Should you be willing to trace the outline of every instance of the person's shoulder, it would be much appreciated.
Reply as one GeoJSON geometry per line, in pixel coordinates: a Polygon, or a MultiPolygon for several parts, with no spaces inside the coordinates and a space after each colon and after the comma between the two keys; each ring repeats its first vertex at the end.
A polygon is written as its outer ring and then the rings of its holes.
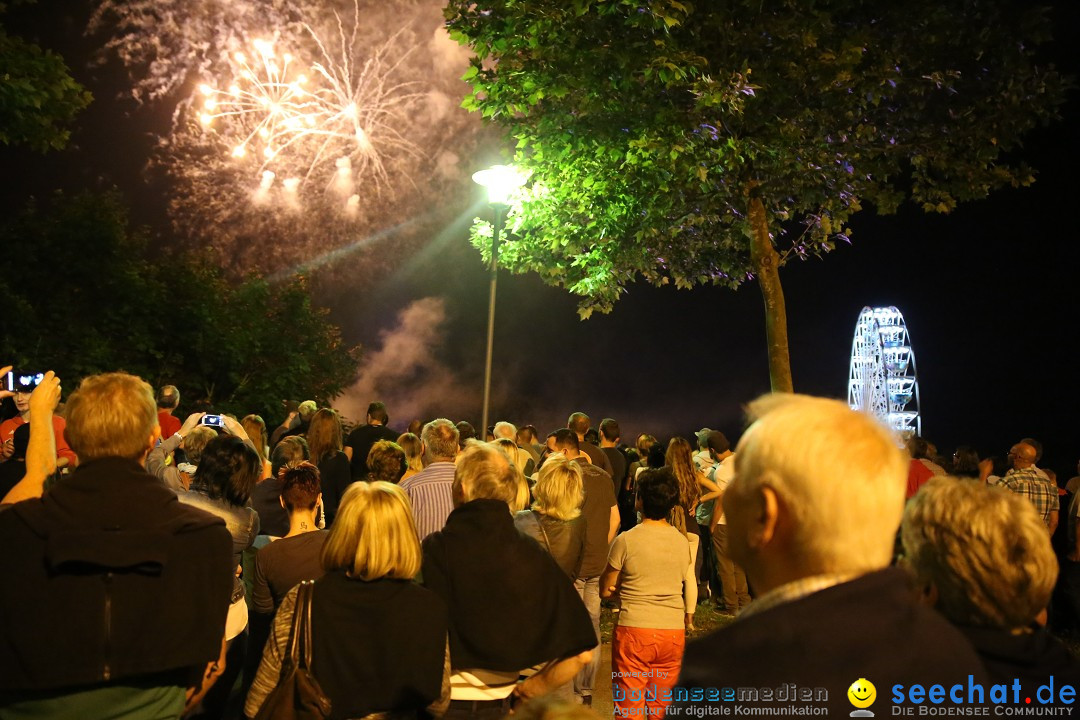
{"type": "Polygon", "coordinates": [[[170,505],[166,513],[174,519],[181,521],[180,527],[189,531],[196,531],[205,530],[211,532],[224,531],[225,535],[231,538],[224,519],[218,515],[193,504],[189,504],[178,497],[179,502],[170,505]]]}
{"type": "Polygon", "coordinates": [[[280,496],[282,483],[279,478],[271,476],[257,483],[253,489],[251,495],[253,503],[258,502],[266,502],[270,500],[277,502],[277,498],[280,496]]]}
{"type": "Polygon", "coordinates": [[[18,426],[22,424],[22,421],[19,415],[0,422],[0,437],[6,436],[14,431],[18,426]]]}
{"type": "Polygon", "coordinates": [[[610,485],[610,476],[608,472],[601,467],[593,463],[580,463],[580,465],[585,482],[592,482],[607,481],[610,485]]]}
{"type": "Polygon", "coordinates": [[[442,597],[437,593],[430,589],[420,584],[410,580],[403,580],[394,582],[400,582],[400,591],[403,596],[428,606],[434,611],[444,614],[448,613],[446,604],[442,597]]]}
{"type": "Polygon", "coordinates": [[[334,468],[335,465],[341,465],[348,466],[348,456],[342,451],[338,450],[333,452],[328,455],[324,456],[323,461],[319,463],[319,467],[325,467],[329,470],[334,468]]]}

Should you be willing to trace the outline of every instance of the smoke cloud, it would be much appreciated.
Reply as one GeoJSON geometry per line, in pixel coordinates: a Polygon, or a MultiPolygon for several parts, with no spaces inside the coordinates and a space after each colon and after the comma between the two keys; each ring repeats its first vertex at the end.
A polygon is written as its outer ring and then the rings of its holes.
{"type": "Polygon", "coordinates": [[[412,302],[399,313],[396,325],[380,334],[381,346],[366,357],[358,381],[335,401],[334,405],[347,419],[363,423],[369,403],[377,400],[385,403],[391,418],[391,426],[402,429],[413,419],[427,420],[437,416],[457,417],[464,411],[478,407],[480,403],[479,392],[474,383],[463,383],[456,372],[442,362],[438,355],[445,342],[446,309],[444,298],[427,297],[412,302]]]}

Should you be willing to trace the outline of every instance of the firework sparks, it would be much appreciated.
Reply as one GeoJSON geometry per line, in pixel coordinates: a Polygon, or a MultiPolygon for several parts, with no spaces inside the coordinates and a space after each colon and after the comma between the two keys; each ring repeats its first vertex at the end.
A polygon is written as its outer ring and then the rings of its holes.
{"type": "Polygon", "coordinates": [[[409,50],[391,59],[393,49],[400,45],[399,32],[379,44],[363,60],[358,45],[360,11],[354,4],[354,24],[349,34],[337,12],[337,44],[328,42],[309,25],[303,25],[318,52],[318,59],[305,66],[291,52],[278,53],[273,42],[262,38],[251,43],[252,52],[235,52],[230,83],[223,87],[205,83],[198,88],[202,98],[199,119],[204,128],[219,135],[233,161],[251,164],[254,178],[262,178],[253,199],[262,203],[270,199],[276,178],[281,178],[281,196],[287,206],[298,207],[298,194],[311,188],[327,189],[339,197],[338,209],[352,217],[362,200],[358,186],[367,180],[377,194],[389,186],[391,179],[383,157],[421,154],[420,150],[398,130],[408,124],[408,109],[424,95],[415,91],[417,82],[392,80],[409,50]]]}
{"type": "MultiPolygon", "coordinates": [[[[389,267],[390,257],[356,238],[380,238],[382,230],[429,210],[432,196],[447,202],[469,184],[461,162],[481,140],[479,120],[458,107],[469,53],[446,35],[439,0],[94,0],[96,9],[88,31],[99,39],[101,63],[119,61],[131,81],[122,93],[169,123],[160,123],[157,146],[148,160],[147,178],[162,188],[175,239],[191,247],[206,248],[237,274],[254,270],[271,273],[301,265],[314,257],[334,258],[333,265],[370,270],[389,267]]],[[[397,253],[425,240],[417,226],[393,236],[397,253]]]]}

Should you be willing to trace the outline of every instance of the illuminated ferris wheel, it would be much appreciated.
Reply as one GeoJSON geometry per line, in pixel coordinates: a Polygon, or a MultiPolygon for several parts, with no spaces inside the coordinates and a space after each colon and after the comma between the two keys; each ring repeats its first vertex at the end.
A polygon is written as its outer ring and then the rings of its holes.
{"type": "Polygon", "coordinates": [[[902,313],[895,307],[863,308],[857,321],[852,347],[848,391],[848,401],[851,408],[866,412],[879,418],[905,438],[921,434],[921,422],[918,383],[914,355],[908,331],[902,313]]]}

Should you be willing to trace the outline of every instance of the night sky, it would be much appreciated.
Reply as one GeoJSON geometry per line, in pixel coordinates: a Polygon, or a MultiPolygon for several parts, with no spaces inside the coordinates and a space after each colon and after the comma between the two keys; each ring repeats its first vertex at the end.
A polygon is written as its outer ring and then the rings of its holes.
{"type": "MultiPolygon", "coordinates": [[[[787,302],[794,383],[798,392],[844,398],[854,323],[863,306],[896,305],[905,316],[918,364],[924,435],[945,452],[962,443],[974,445],[981,454],[1002,454],[1021,436],[1034,436],[1046,444],[1044,465],[1070,478],[1080,453],[1077,303],[1075,281],[1080,255],[1077,239],[1075,165],[1080,156],[1076,132],[1080,108],[1073,92],[1060,122],[1030,134],[1021,155],[1039,171],[1032,188],[999,191],[985,201],[963,205],[949,216],[929,216],[909,207],[893,217],[855,216],[853,241],[820,260],[797,262],[781,270],[787,302]]],[[[531,277],[502,274],[499,279],[493,417],[534,424],[544,433],[563,424],[571,411],[584,410],[595,420],[615,416],[629,442],[640,431],[664,437],[708,426],[737,436],[742,426],[742,405],[768,388],[761,295],[753,284],[734,292],[712,287],[689,291],[634,285],[611,314],[579,322],[574,298],[531,277]]],[[[392,233],[312,276],[315,290],[349,340],[392,362],[394,341],[412,335],[406,374],[394,378],[372,372],[341,409],[353,416],[374,394],[388,403],[393,427],[404,426],[415,415],[442,414],[479,423],[487,295],[486,270],[466,239],[470,216],[488,211],[466,178],[483,164],[479,154],[462,162],[463,185],[456,194],[425,200],[423,219],[404,233],[392,233]],[[402,328],[399,315],[411,306],[425,334],[417,341],[416,324],[402,328]]],[[[85,7],[66,2],[64,14],[15,8],[4,22],[8,28],[65,54],[75,76],[95,93],[95,103],[79,120],[70,150],[43,159],[22,151],[0,150],[5,212],[21,206],[30,194],[45,194],[54,188],[119,187],[133,205],[135,217],[167,238],[163,199],[169,188],[147,180],[144,168],[156,132],[164,131],[168,112],[133,108],[115,99],[121,80],[114,68],[89,69],[86,63],[98,40],[84,37],[85,7]]],[[[1080,15],[1074,3],[1061,0],[1054,13],[1057,63],[1074,74],[1080,15]]],[[[387,228],[408,218],[386,218],[387,228]]]]}

